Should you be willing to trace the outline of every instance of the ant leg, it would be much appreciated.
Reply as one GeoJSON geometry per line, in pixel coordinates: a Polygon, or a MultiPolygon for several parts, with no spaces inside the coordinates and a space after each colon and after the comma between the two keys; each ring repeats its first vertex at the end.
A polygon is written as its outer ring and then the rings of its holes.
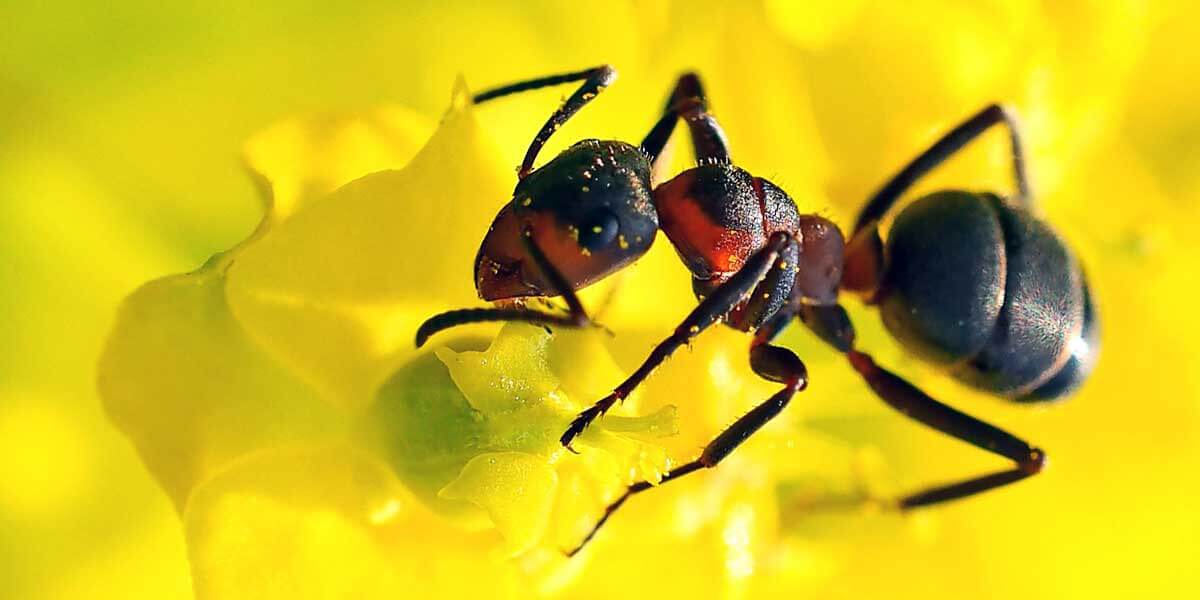
{"type": "Polygon", "coordinates": [[[615,80],[617,76],[616,70],[607,64],[582,71],[539,78],[515,83],[483,92],[474,96],[473,101],[477,104],[501,97],[516,93],[574,81],[585,80],[578,90],[566,100],[562,106],[556,110],[533,139],[518,172],[518,177],[523,180],[533,169],[533,164],[540,151],[552,134],[559,129],[562,125],[615,80]]]}
{"type": "Polygon", "coordinates": [[[567,315],[551,314],[538,311],[516,308],[479,308],[461,309],[444,312],[427,319],[419,328],[416,337],[416,347],[421,347],[433,335],[448,328],[471,323],[495,321],[517,321],[538,324],[581,328],[589,326],[592,322],[574,290],[567,280],[549,260],[534,240],[531,228],[525,227],[522,231],[522,241],[531,256],[550,282],[555,290],[567,303],[569,311],[567,315]]]}
{"type": "Polygon", "coordinates": [[[1007,432],[937,401],[903,379],[876,364],[868,355],[853,350],[847,355],[853,366],[881,399],[904,415],[941,432],[1013,461],[1015,468],[934,487],[905,496],[898,501],[899,507],[906,509],[935,504],[969,496],[1018,481],[1039,473],[1045,466],[1047,458],[1044,452],[1007,432]]]}
{"type": "Polygon", "coordinates": [[[1015,462],[1014,468],[933,487],[904,496],[897,501],[898,508],[907,509],[930,505],[966,497],[1018,481],[1039,473],[1045,467],[1047,459],[1045,452],[1005,431],[957,410],[934,399],[900,377],[876,364],[870,356],[853,349],[854,329],[841,305],[807,307],[801,313],[801,320],[820,337],[846,354],[852,366],[885,403],[910,418],[943,433],[1015,462]]]}
{"type": "Polygon", "coordinates": [[[729,163],[728,143],[725,134],[713,115],[708,110],[707,102],[700,79],[695,73],[687,73],[680,77],[669,99],[664,114],[647,135],[641,144],[641,148],[651,157],[652,163],[656,161],[674,130],[678,119],[683,119],[689,128],[697,161],[701,164],[712,163],[729,163]]]}
{"type": "Polygon", "coordinates": [[[950,131],[907,165],[881,188],[875,194],[860,212],[854,227],[855,235],[871,223],[880,220],[904,192],[919,179],[994,125],[1003,123],[1009,130],[1014,174],[1018,202],[1030,203],[1031,193],[1025,168],[1025,159],[1018,126],[1012,112],[999,104],[991,104],[950,131]]]}
{"type": "MultiPolygon", "coordinates": [[[[784,388],[744,415],[723,431],[706,446],[698,458],[675,469],[661,479],[658,485],[677,479],[703,468],[713,468],[741,444],[768,422],[782,412],[796,392],[804,389],[807,385],[807,371],[802,361],[790,350],[768,343],[791,321],[796,307],[792,305],[783,308],[758,330],[750,349],[750,361],[753,370],[765,379],[785,384],[784,388]]],[[[651,489],[655,485],[642,481],[629,486],[624,493],[606,507],[604,513],[578,545],[566,554],[573,556],[587,544],[607,521],[632,495],[651,489]]]]}
{"type": "Polygon", "coordinates": [[[575,437],[582,433],[591,422],[606,412],[616,403],[626,397],[678,348],[726,315],[749,294],[774,269],[778,268],[777,259],[786,246],[794,241],[792,236],[784,231],[772,235],[765,246],[754,254],[737,273],[707,296],[684,320],[671,335],[657,345],[638,369],[608,395],[577,415],[559,441],[568,448],[575,437]]]}

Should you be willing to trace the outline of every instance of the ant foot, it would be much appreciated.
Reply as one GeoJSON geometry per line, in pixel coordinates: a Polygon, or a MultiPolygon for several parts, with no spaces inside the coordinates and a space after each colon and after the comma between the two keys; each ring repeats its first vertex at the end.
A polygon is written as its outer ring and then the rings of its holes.
{"type": "Polygon", "coordinates": [[[571,442],[587,428],[595,419],[603,414],[611,404],[603,401],[581,412],[571,423],[560,439],[561,444],[569,450],[577,453],[571,446],[571,442]]]}

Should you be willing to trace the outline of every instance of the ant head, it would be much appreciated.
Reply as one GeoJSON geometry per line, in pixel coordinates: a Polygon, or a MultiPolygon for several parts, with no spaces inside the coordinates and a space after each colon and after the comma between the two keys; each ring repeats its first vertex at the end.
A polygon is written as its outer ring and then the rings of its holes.
{"type": "Polygon", "coordinates": [[[586,140],[568,149],[549,163],[524,178],[516,187],[513,200],[500,211],[482,243],[475,263],[475,282],[480,297],[489,301],[525,296],[558,295],[548,277],[540,270],[521,237],[527,227],[532,233],[532,240],[575,290],[583,288],[630,264],[647,251],[652,244],[658,224],[649,189],[650,162],[637,148],[621,142],[586,140]]]}

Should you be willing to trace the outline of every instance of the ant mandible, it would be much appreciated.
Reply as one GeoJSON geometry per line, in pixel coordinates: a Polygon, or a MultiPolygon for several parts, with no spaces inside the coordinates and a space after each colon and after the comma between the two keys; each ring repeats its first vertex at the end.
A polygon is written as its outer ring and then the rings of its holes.
{"type": "MultiPolygon", "coordinates": [[[[1088,377],[1098,349],[1099,328],[1085,277],[1072,253],[1049,227],[1031,213],[1031,197],[1017,125],[1005,107],[991,104],[951,130],[880,188],[861,211],[848,243],[835,224],[820,216],[800,214],[793,200],[779,187],[732,164],[725,135],[709,110],[698,75],[680,76],[664,112],[638,148],[621,141],[582,140],[534,171],[533,162],[551,134],[616,78],[611,66],[519,82],[476,95],[475,103],[561,83],[584,81],[537,133],[522,162],[512,200],[501,209],[481,245],[475,264],[476,288],[485,301],[561,295],[567,303],[567,315],[517,308],[456,309],[430,318],[417,331],[418,347],[437,331],[465,323],[501,320],[584,328],[592,323],[574,292],[632,263],[648,250],[660,227],[692,274],[698,305],[615,391],[578,415],[560,439],[566,448],[590,423],[626,397],[678,348],[718,321],[754,335],[749,350],[749,364],[758,375],[784,387],[717,435],[694,460],[669,471],[662,483],[714,466],[781,411],[809,381],[804,363],[790,350],[770,343],[795,318],[849,359],[850,365],[885,403],[919,423],[1013,461],[1013,468],[925,489],[899,498],[895,505],[905,510],[966,497],[1030,477],[1044,469],[1047,454],[1018,437],[937,401],[856,349],[854,328],[837,299],[841,290],[860,294],[867,304],[879,306],[886,329],[909,351],[970,386],[1019,402],[1041,402],[1070,394],[1088,377]],[[1010,137],[1016,193],[1013,197],[958,190],[935,192],[913,201],[894,218],[885,243],[878,232],[881,220],[915,182],[989,128],[1004,124],[1010,137]],[[651,173],[679,119],[688,125],[698,165],[652,189],[651,173]]],[[[652,486],[639,481],[614,501],[571,555],[583,547],[627,498],[652,486]]]]}

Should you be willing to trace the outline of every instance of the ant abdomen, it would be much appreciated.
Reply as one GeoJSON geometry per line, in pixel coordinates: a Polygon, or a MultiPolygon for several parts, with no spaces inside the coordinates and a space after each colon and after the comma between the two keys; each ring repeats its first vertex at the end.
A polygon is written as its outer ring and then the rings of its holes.
{"type": "MultiPolygon", "coordinates": [[[[947,368],[958,379],[977,388],[1014,399],[1043,399],[1052,389],[1040,389],[1074,361],[1070,377],[1081,380],[1090,366],[1086,336],[1094,337],[1094,325],[1085,326],[1085,285],[1077,261],[1056,234],[1024,208],[1010,204],[994,194],[947,190],[924,197],[904,209],[897,217],[887,236],[883,285],[877,297],[885,326],[906,348],[925,359],[947,368]]],[[[1065,393],[1072,386],[1060,385],[1065,393]]]]}

